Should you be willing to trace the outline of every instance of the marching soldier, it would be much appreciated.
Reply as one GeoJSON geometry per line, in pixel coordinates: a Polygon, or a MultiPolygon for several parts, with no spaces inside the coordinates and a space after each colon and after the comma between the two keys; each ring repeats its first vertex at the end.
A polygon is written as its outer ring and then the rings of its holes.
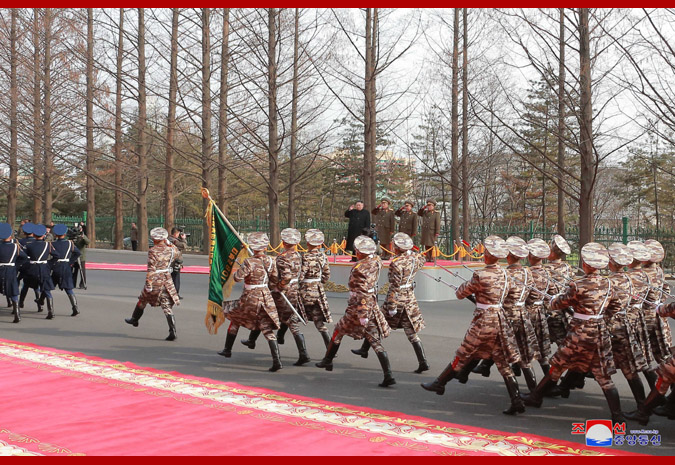
{"type": "MultiPolygon", "coordinates": [[[[436,201],[432,199],[428,199],[427,204],[418,211],[418,215],[422,217],[421,244],[422,250],[426,250],[430,249],[435,245],[439,235],[440,235],[441,222],[440,213],[435,211],[436,201]]],[[[427,261],[433,261],[432,251],[430,250],[426,253],[427,261]]]]}
{"type": "Polygon", "coordinates": [[[613,357],[616,368],[622,372],[628,383],[638,406],[645,401],[645,389],[638,375],[649,368],[636,334],[635,328],[631,325],[627,312],[632,300],[631,296],[633,292],[632,282],[628,274],[622,270],[633,262],[633,257],[628,246],[621,243],[612,243],[608,249],[610,259],[609,268],[612,273],[610,277],[617,299],[610,301],[605,312],[605,322],[610,334],[613,357]]]}
{"type": "MultiPolygon", "coordinates": [[[[573,276],[573,271],[569,264],[564,260],[567,255],[571,253],[571,248],[566,240],[561,235],[555,235],[550,242],[550,254],[548,258],[548,263],[543,267],[553,279],[549,284],[548,293],[551,295],[556,295],[563,292],[564,288],[563,284],[573,276]]],[[[550,340],[558,345],[563,341],[566,336],[568,320],[564,310],[553,310],[546,308],[546,312],[548,315],[547,322],[549,330],[550,340]]],[[[549,303],[545,301],[545,308],[549,303]]]]}
{"type": "Polygon", "coordinates": [[[309,319],[313,321],[315,326],[320,333],[327,349],[330,341],[330,337],[326,323],[333,323],[325,291],[323,286],[330,279],[330,269],[326,255],[320,250],[325,240],[324,235],[319,229],[311,229],[306,231],[305,236],[308,251],[302,256],[302,263],[299,292],[302,304],[309,319]]]}
{"type": "Polygon", "coordinates": [[[165,340],[172,341],[177,338],[176,322],[172,309],[174,305],[180,305],[180,301],[171,277],[174,261],[181,259],[181,252],[168,241],[168,230],[160,227],[150,230],[150,236],[154,244],[148,253],[147,273],[144,287],[131,317],[124,320],[132,326],[137,327],[147,305],[154,307],[160,306],[165,314],[169,329],[169,335],[165,340]]]}
{"type": "MultiPolygon", "coordinates": [[[[658,374],[658,380],[643,404],[638,406],[637,411],[625,413],[625,418],[638,421],[642,425],[648,425],[650,415],[654,412],[655,407],[664,401],[663,397],[667,392],[669,387],[675,386],[675,358],[671,358],[661,363],[656,370],[658,374]]],[[[675,301],[666,305],[661,303],[657,309],[657,313],[660,318],[675,318],[675,301]]],[[[669,419],[675,419],[675,413],[673,405],[673,392],[666,402],[666,409],[670,407],[670,412],[666,413],[669,419]]]]}
{"type": "Polygon", "coordinates": [[[670,359],[672,355],[670,348],[672,344],[672,340],[667,318],[660,317],[656,312],[658,305],[666,299],[668,295],[668,286],[665,281],[663,269],[659,265],[665,256],[665,252],[661,244],[655,240],[649,239],[644,242],[651,255],[649,261],[643,263],[643,269],[648,277],[649,291],[643,305],[644,312],[650,339],[651,349],[657,363],[660,364],[670,359]]]}
{"type": "Polygon", "coordinates": [[[51,271],[48,260],[50,256],[55,259],[59,259],[60,255],[49,242],[45,242],[46,228],[44,225],[34,225],[32,231],[36,239],[26,245],[26,251],[29,261],[29,265],[24,278],[27,286],[40,292],[40,298],[36,301],[39,313],[46,299],[48,314],[46,319],[53,319],[55,315],[54,303],[51,291],[55,289],[51,276],[51,271]]]}
{"type": "MultiPolygon", "coordinates": [[[[418,334],[426,326],[419,308],[414,292],[414,279],[417,272],[424,266],[425,260],[423,254],[412,253],[413,241],[407,234],[399,232],[395,234],[393,238],[396,256],[390,263],[388,272],[389,286],[387,297],[382,307],[382,312],[391,329],[403,329],[415,352],[418,362],[418,367],[414,373],[421,373],[430,369],[425,356],[423,346],[418,334]]],[[[351,351],[367,359],[370,346],[366,338],[361,349],[351,351]]]]}
{"type": "Polygon", "coordinates": [[[609,260],[609,253],[600,243],[587,243],[581,250],[582,267],[586,275],[570,283],[565,292],[553,298],[550,304],[551,309],[563,309],[570,306],[575,310],[569,324],[567,336],[551,360],[551,369],[533,391],[523,397],[527,406],[541,407],[544,392],[555,384],[566,369],[575,370],[584,373],[590,371],[602,389],[609,406],[613,423],[620,423],[625,421],[621,410],[619,394],[611,378],[615,372],[609,335],[605,324],[604,315],[608,305],[613,304],[612,300],[617,300],[616,292],[609,278],[601,276],[598,271],[607,267],[609,260]]]}
{"type": "Polygon", "coordinates": [[[502,308],[502,304],[509,290],[509,283],[507,272],[497,264],[498,260],[508,257],[508,249],[505,241],[497,236],[489,236],[484,240],[485,252],[484,256],[485,268],[474,272],[471,280],[462,284],[456,292],[457,299],[462,299],[474,294],[477,303],[472,322],[454,359],[434,381],[420,385],[426,390],[435,392],[439,395],[444,394],[446,383],[457,377],[459,372],[471,361],[480,358],[493,360],[503,377],[512,403],[503,413],[509,415],[523,413],[525,409],[519,393],[518,383],[511,368],[511,364],[520,362],[520,355],[516,346],[514,335],[502,308]]]}
{"type": "Polygon", "coordinates": [[[3,294],[10,300],[13,311],[14,319],[13,323],[19,323],[21,319],[20,309],[18,308],[19,288],[17,277],[17,262],[20,258],[24,260],[27,259],[26,254],[18,244],[12,242],[13,231],[11,225],[7,223],[0,223],[0,293],[3,294]]]}
{"type": "Polygon", "coordinates": [[[60,289],[65,291],[70,301],[72,310],[71,316],[77,316],[79,313],[77,301],[73,289],[75,288],[72,277],[72,266],[80,255],[80,251],[71,240],[64,239],[68,229],[64,224],[56,224],[52,230],[57,239],[51,244],[61,257],[57,260],[53,262],[52,271],[52,278],[54,282],[60,289]]]}
{"type": "MultiPolygon", "coordinates": [[[[381,245],[388,250],[392,250],[391,243],[392,235],[395,230],[395,217],[394,212],[390,207],[390,201],[386,198],[382,198],[380,204],[372,210],[373,220],[375,224],[378,237],[381,245]]],[[[382,258],[386,260],[391,255],[386,251],[382,251],[382,258]]]]}
{"type": "Polygon", "coordinates": [[[414,243],[415,242],[418,230],[418,219],[419,217],[413,210],[414,205],[412,201],[405,201],[404,205],[397,210],[394,214],[399,218],[398,232],[403,232],[412,238],[414,243]]]}
{"type": "MultiPolygon", "coordinates": [[[[285,328],[290,329],[296,342],[299,354],[299,358],[294,365],[301,366],[311,361],[308,355],[304,336],[300,329],[300,319],[291,309],[282,295],[282,292],[305,320],[307,320],[298,293],[302,263],[302,259],[297,250],[297,245],[301,239],[301,234],[297,229],[287,228],[280,232],[284,250],[276,258],[275,262],[277,273],[270,277],[270,288],[281,324],[281,328],[277,333],[277,341],[281,339],[280,335],[285,328]]],[[[261,330],[253,330],[248,340],[242,340],[242,343],[250,348],[255,347],[255,342],[261,330]]]]}
{"type": "Polygon", "coordinates": [[[244,289],[237,306],[225,315],[231,322],[229,327],[224,349],[218,354],[228,358],[232,356],[232,350],[240,325],[252,330],[259,330],[268,342],[273,360],[273,364],[269,371],[275,372],[283,368],[281,363],[279,349],[274,330],[279,329],[279,316],[269,286],[270,281],[276,282],[277,272],[274,259],[265,253],[270,241],[266,233],[260,232],[255,232],[248,235],[249,247],[255,255],[244,260],[240,267],[234,274],[234,280],[238,282],[245,281],[244,289]]]}
{"type": "Polygon", "coordinates": [[[396,384],[387,353],[381,344],[381,339],[389,336],[390,328],[379,309],[377,302],[377,284],[382,263],[376,253],[376,244],[372,239],[366,236],[360,236],[355,239],[354,244],[358,261],[352,268],[349,280],[350,295],[347,308],[344,315],[338,322],[331,341],[324,357],[316,366],[331,371],[333,370],[333,361],[338,351],[342,338],[346,335],[358,340],[365,337],[377,355],[385,378],[378,386],[385,387],[396,384]]]}
{"type": "MultiPolygon", "coordinates": [[[[545,376],[549,371],[551,367],[547,364],[551,354],[551,343],[547,321],[544,306],[544,295],[548,294],[550,282],[548,274],[542,264],[542,260],[550,255],[550,247],[546,242],[538,238],[534,238],[528,241],[527,245],[529,253],[528,260],[530,265],[529,270],[532,277],[532,286],[536,289],[531,289],[526,299],[526,308],[535,333],[540,355],[540,365],[545,376]]],[[[554,395],[556,390],[547,392],[547,395],[554,395]]]]}
{"type": "MultiPolygon", "coordinates": [[[[21,258],[17,261],[18,275],[18,279],[20,283],[23,281],[21,288],[18,307],[21,309],[24,308],[24,304],[28,291],[29,287],[25,280],[25,276],[30,265],[27,255],[25,259],[21,258]]],[[[30,222],[26,222],[23,226],[22,230],[24,237],[18,240],[18,241],[25,253],[27,244],[35,241],[33,230],[36,225],[30,222]]],[[[39,291],[34,288],[35,296],[35,302],[39,303],[39,291]]],[[[42,312],[43,310],[41,306],[38,306],[38,312],[42,312]]]]}

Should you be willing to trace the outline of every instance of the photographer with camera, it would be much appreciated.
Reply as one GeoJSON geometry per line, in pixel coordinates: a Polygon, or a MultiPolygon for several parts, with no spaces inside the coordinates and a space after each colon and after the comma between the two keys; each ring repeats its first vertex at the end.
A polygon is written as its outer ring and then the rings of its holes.
{"type": "MultiPolygon", "coordinates": [[[[187,236],[184,232],[184,227],[172,227],[171,234],[168,239],[170,243],[174,245],[181,253],[181,257],[187,248],[187,236]]],[[[176,259],[173,263],[173,268],[171,274],[172,279],[178,295],[179,299],[183,299],[180,295],[180,273],[183,266],[183,260],[182,259],[176,259]]]]}
{"type": "Polygon", "coordinates": [[[76,288],[86,290],[86,250],[90,242],[83,229],[81,224],[76,224],[74,228],[69,231],[68,235],[69,239],[73,241],[74,244],[81,253],[79,260],[73,263],[73,286],[77,285],[77,279],[81,270],[82,274],[82,278],[78,287],[76,288]]]}

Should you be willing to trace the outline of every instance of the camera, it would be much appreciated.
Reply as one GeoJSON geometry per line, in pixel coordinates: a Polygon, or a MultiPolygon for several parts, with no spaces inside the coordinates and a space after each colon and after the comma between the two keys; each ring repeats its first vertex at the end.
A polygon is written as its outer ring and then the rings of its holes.
{"type": "Polygon", "coordinates": [[[362,233],[362,235],[368,236],[372,239],[377,243],[379,238],[378,239],[377,229],[376,231],[376,226],[373,222],[373,224],[371,224],[369,228],[363,228],[362,233]]]}
{"type": "Polygon", "coordinates": [[[69,228],[67,232],[67,239],[72,240],[76,239],[82,235],[82,228],[79,226],[74,226],[76,227],[69,228]]]}
{"type": "Polygon", "coordinates": [[[178,230],[180,234],[185,236],[185,238],[189,238],[191,235],[192,234],[188,232],[187,234],[185,231],[185,226],[177,226],[177,230],[178,230]]]}

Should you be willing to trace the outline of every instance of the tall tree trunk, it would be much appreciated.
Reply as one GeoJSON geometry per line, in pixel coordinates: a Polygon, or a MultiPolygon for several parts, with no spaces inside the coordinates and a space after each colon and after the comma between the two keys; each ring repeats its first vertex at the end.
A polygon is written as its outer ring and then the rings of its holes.
{"type": "Polygon", "coordinates": [[[166,156],[165,189],[164,193],[165,197],[165,209],[164,213],[165,221],[164,226],[169,231],[174,226],[175,220],[174,213],[175,209],[174,202],[174,143],[176,124],[176,98],[178,81],[177,70],[178,30],[179,12],[179,8],[172,8],[172,15],[170,71],[169,96],[166,141],[166,156]]]}
{"type": "Polygon", "coordinates": [[[87,8],[87,44],[86,67],[86,159],[87,178],[86,185],[87,190],[86,194],[87,198],[87,233],[91,242],[89,247],[95,247],[96,233],[96,225],[95,186],[94,179],[92,175],[95,169],[95,161],[94,140],[93,131],[94,127],[93,108],[93,93],[94,85],[93,78],[94,46],[93,23],[93,8],[87,8]]]}
{"type": "MultiPolygon", "coordinates": [[[[208,189],[210,186],[210,173],[212,166],[212,145],[211,122],[211,98],[210,77],[211,73],[210,58],[210,8],[202,8],[202,118],[202,155],[202,187],[208,189]]],[[[211,231],[205,227],[201,229],[203,233],[202,242],[202,251],[208,251],[211,231]]],[[[202,211],[206,211],[209,200],[202,198],[202,211]]]]}
{"type": "Polygon", "coordinates": [[[9,177],[9,183],[7,217],[7,221],[13,228],[16,221],[17,194],[18,184],[18,120],[17,116],[18,96],[17,65],[18,61],[17,50],[17,20],[18,14],[17,9],[13,8],[11,12],[10,46],[11,50],[10,63],[10,139],[9,166],[10,170],[9,177]]]}
{"type": "Polygon", "coordinates": [[[32,186],[33,210],[32,221],[38,224],[42,219],[42,172],[43,174],[42,139],[43,127],[42,123],[41,76],[40,53],[41,47],[39,29],[40,31],[39,9],[34,7],[33,11],[32,40],[34,49],[33,60],[33,126],[32,149],[33,173],[32,186]]]}
{"type": "Polygon", "coordinates": [[[299,39],[299,9],[295,8],[294,38],[293,78],[292,87],[292,104],[291,127],[291,144],[290,149],[289,172],[288,209],[288,228],[295,228],[295,162],[297,155],[297,138],[298,124],[297,120],[298,94],[298,81],[299,39]]]}
{"type": "Polygon", "coordinates": [[[459,73],[458,64],[459,30],[459,8],[454,8],[453,41],[452,72],[452,101],[451,122],[452,126],[451,147],[451,158],[452,162],[451,171],[451,205],[452,215],[451,222],[452,238],[454,241],[458,240],[459,234],[459,207],[460,199],[458,149],[459,143],[458,112],[458,83],[459,73]]]}
{"type": "Polygon", "coordinates": [[[147,139],[146,131],[147,119],[146,88],[145,38],[145,32],[144,9],[139,7],[138,12],[138,136],[137,145],[138,167],[138,195],[137,214],[138,238],[139,242],[138,246],[138,250],[143,251],[148,251],[148,222],[147,199],[148,180],[147,139]]]}
{"type": "Polygon", "coordinates": [[[277,30],[276,23],[278,14],[273,7],[268,9],[268,128],[269,132],[268,141],[269,169],[269,185],[268,192],[270,239],[274,247],[280,240],[279,222],[278,179],[278,156],[279,150],[278,137],[277,104],[277,74],[276,51],[277,30]]]}
{"type": "Polygon", "coordinates": [[[565,148],[564,144],[565,122],[565,98],[564,94],[565,74],[565,40],[564,17],[564,8],[560,8],[560,23],[559,46],[560,51],[559,60],[558,87],[558,144],[557,161],[558,165],[557,180],[557,232],[561,235],[565,235],[565,217],[564,213],[565,207],[564,202],[563,179],[563,172],[565,161],[565,148]]]}
{"type": "Polygon", "coordinates": [[[365,39],[366,43],[365,58],[364,107],[364,159],[362,181],[362,199],[365,203],[368,209],[373,208],[376,204],[376,176],[375,172],[376,114],[376,103],[375,98],[376,94],[375,81],[375,47],[377,31],[375,25],[377,14],[376,9],[366,8],[366,30],[365,39]]]}
{"type": "Polygon", "coordinates": [[[44,45],[43,79],[44,93],[43,121],[44,135],[43,145],[44,157],[43,195],[44,205],[44,223],[49,224],[52,219],[53,189],[52,186],[53,164],[53,153],[51,136],[52,130],[51,83],[51,64],[52,18],[53,10],[46,7],[44,28],[45,32],[44,45]]]}
{"type": "Polygon", "coordinates": [[[579,213],[579,241],[581,246],[593,240],[593,194],[596,166],[594,159],[593,148],[591,77],[589,25],[589,12],[587,8],[579,8],[580,68],[580,145],[581,171],[579,213]]]}
{"type": "Polygon", "coordinates": [[[470,242],[469,225],[470,216],[469,205],[469,184],[468,165],[469,161],[468,146],[468,57],[467,8],[463,8],[463,55],[462,78],[462,158],[461,162],[462,176],[462,237],[470,242]]]}
{"type": "Polygon", "coordinates": [[[370,130],[369,134],[370,140],[370,152],[369,157],[371,178],[371,189],[369,195],[370,208],[374,207],[377,203],[376,195],[377,193],[377,151],[376,153],[377,144],[377,60],[379,37],[379,8],[373,8],[372,27],[371,45],[370,49],[372,70],[370,92],[370,130]]]}
{"type": "Polygon", "coordinates": [[[115,200],[114,213],[115,217],[114,248],[120,250],[124,248],[123,240],[124,236],[123,203],[123,195],[121,190],[122,180],[122,165],[123,167],[122,152],[123,137],[122,130],[122,70],[124,51],[124,9],[120,7],[119,12],[118,41],[116,67],[116,92],[115,115],[115,144],[114,148],[115,166],[114,170],[115,174],[115,200]]]}
{"type": "Polygon", "coordinates": [[[228,215],[226,202],[227,184],[227,172],[225,167],[227,162],[227,147],[228,117],[227,110],[229,86],[228,87],[229,64],[230,55],[229,48],[230,18],[230,8],[224,8],[223,13],[221,60],[220,91],[219,98],[219,127],[218,150],[218,185],[217,202],[223,212],[228,215]]]}

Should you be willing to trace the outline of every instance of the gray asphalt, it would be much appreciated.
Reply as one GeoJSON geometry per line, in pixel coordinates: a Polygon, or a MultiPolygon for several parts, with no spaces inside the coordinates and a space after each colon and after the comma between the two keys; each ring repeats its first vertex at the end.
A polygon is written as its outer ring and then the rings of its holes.
{"type": "MultiPolygon", "coordinates": [[[[225,327],[216,336],[208,335],[204,325],[208,280],[206,275],[182,275],[182,304],[175,309],[179,338],[173,342],[163,341],[169,330],[161,310],[148,308],[137,329],[125,324],[123,319],[130,316],[143,283],[144,275],[138,272],[88,271],[88,291],[77,291],[82,315],[71,319],[67,295],[57,291],[55,295],[56,319],[47,322],[28,302],[20,325],[12,324],[9,309],[0,309],[0,337],[124,362],[128,361],[141,366],[252,386],[331,401],[424,417],[458,424],[515,433],[534,434],[584,444],[584,435],[571,435],[572,423],[593,419],[609,419],[609,412],[602,392],[595,382],[589,379],[583,391],[573,391],[569,399],[545,399],[542,409],[528,408],[525,414],[512,417],[500,413],[509,403],[503,381],[494,367],[490,378],[473,375],[466,386],[453,381],[448,385],[444,397],[425,391],[418,384],[433,379],[451,360],[471,320],[473,307],[467,302],[423,303],[421,307],[427,324],[421,335],[431,367],[430,371],[423,374],[412,373],[417,366],[414,352],[402,331],[396,331],[382,343],[389,354],[397,384],[384,390],[376,385],[383,379],[378,361],[373,352],[367,360],[351,354],[349,350],[360,346],[360,341],[344,338],[333,372],[327,372],[313,366],[324,354],[322,338],[311,324],[304,329],[312,362],[302,368],[291,365],[297,358],[297,351],[289,332],[286,344],[281,346],[283,369],[276,373],[267,372],[271,362],[268,346],[261,336],[256,350],[249,350],[237,341],[232,358],[226,359],[216,354],[224,345],[225,327]]],[[[662,446],[623,446],[622,450],[657,455],[675,455],[675,422],[653,415],[648,429],[659,429],[662,440],[662,446]]],[[[145,263],[146,255],[139,252],[89,250],[88,262],[145,263]]],[[[634,410],[635,404],[627,384],[621,375],[613,375],[625,410],[634,410]]],[[[335,321],[344,313],[346,299],[336,294],[328,298],[335,321]]],[[[207,257],[187,255],[185,261],[187,265],[206,265],[207,257]]],[[[628,423],[628,429],[641,429],[638,424],[628,423]]],[[[238,339],[246,338],[248,331],[241,330],[238,339]]],[[[519,378],[522,391],[526,391],[524,380],[519,378]]],[[[234,296],[241,292],[235,287],[234,296]]]]}

